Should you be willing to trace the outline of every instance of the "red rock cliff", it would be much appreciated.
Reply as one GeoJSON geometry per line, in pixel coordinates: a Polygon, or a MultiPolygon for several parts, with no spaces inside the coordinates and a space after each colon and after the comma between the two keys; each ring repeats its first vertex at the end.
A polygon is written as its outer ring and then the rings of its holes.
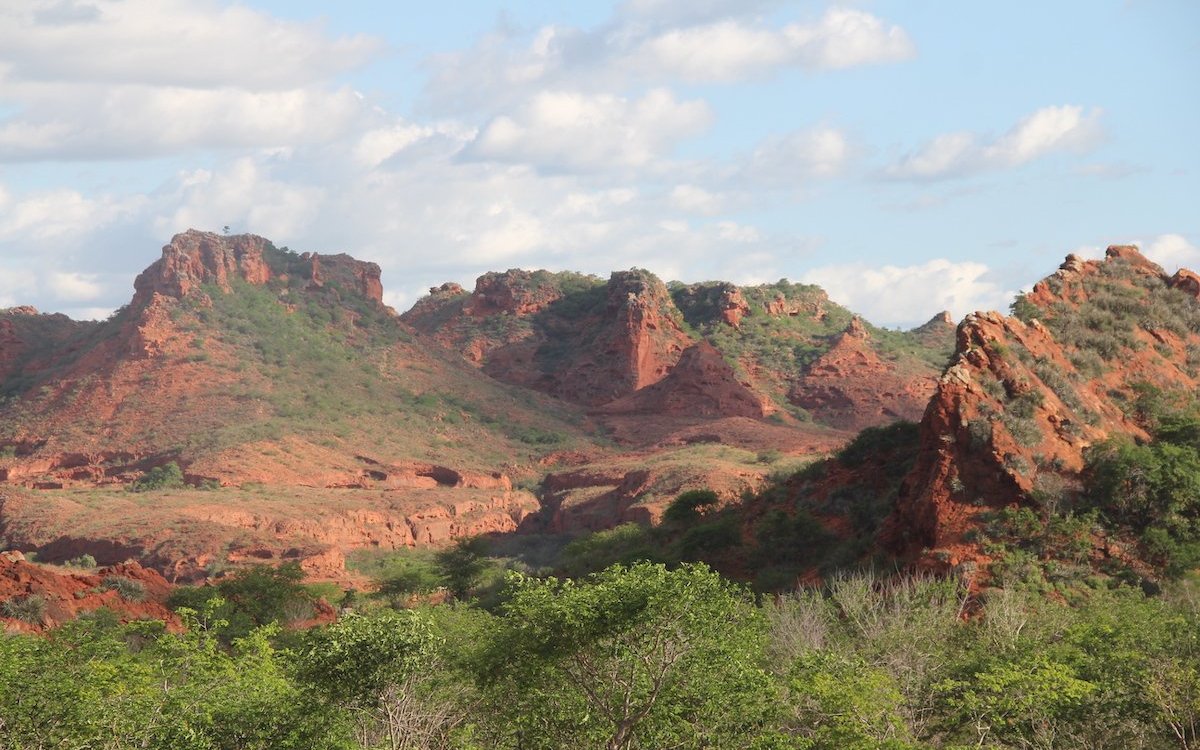
{"type": "Polygon", "coordinates": [[[1037,504],[1037,490],[1078,481],[1087,447],[1114,434],[1146,435],[1119,405],[1133,400],[1133,384],[1147,382],[1166,389],[1195,389],[1200,382],[1188,361],[1188,351],[1200,345],[1200,335],[1180,319],[1200,320],[1183,274],[1172,278],[1130,246],[1113,246],[1104,261],[1087,261],[1071,255],[1055,274],[1040,282],[1014,306],[1028,322],[994,312],[969,315],[959,326],[953,363],[940,379],[920,425],[920,451],[916,465],[904,481],[895,509],[885,526],[882,541],[894,551],[912,556],[924,550],[943,550],[939,558],[953,563],[978,557],[980,551],[969,540],[982,512],[1014,504],[1037,504]]]}

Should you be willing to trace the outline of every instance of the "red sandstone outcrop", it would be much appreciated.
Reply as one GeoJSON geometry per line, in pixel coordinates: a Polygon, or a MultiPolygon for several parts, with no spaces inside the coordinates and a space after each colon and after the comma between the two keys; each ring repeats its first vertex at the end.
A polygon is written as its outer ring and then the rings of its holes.
{"type": "Polygon", "coordinates": [[[822,292],[817,296],[800,300],[789,299],[781,293],[765,304],[764,309],[767,314],[777,316],[803,316],[821,320],[826,318],[829,301],[826,293],[822,292]]]}
{"type": "Polygon", "coordinates": [[[171,587],[164,578],[155,571],[144,568],[136,562],[127,562],[103,568],[94,573],[57,571],[43,566],[26,562],[20,553],[0,552],[0,601],[22,601],[34,596],[44,602],[41,615],[33,621],[4,616],[0,611],[0,621],[7,630],[38,631],[50,628],[73,619],[80,614],[104,607],[116,612],[123,621],[142,619],[156,619],[166,621],[173,629],[179,626],[178,618],[164,605],[171,587]],[[119,579],[131,580],[144,593],[140,601],[125,597],[116,589],[106,585],[106,580],[119,579]]]}
{"type": "MultiPolygon", "coordinates": [[[[971,314],[960,324],[954,362],[941,378],[920,426],[920,450],[915,468],[905,479],[894,511],[881,538],[892,550],[913,555],[923,550],[942,550],[938,558],[952,565],[981,556],[976,544],[968,541],[981,513],[1013,504],[1036,504],[1035,489],[1078,480],[1087,447],[1109,436],[1122,433],[1144,438],[1146,433],[1119,407],[1120,399],[1133,399],[1133,383],[1150,382],[1160,387],[1193,390],[1200,384],[1186,366],[1188,348],[1200,344],[1196,332],[1180,333],[1156,326],[1154,320],[1143,316],[1125,321],[1138,345],[1107,361],[1091,360],[1101,372],[1080,372],[1079,365],[1095,355],[1073,343],[1057,340],[1050,328],[1034,318],[1028,323],[992,312],[971,314]]],[[[1132,303],[1156,293],[1155,284],[1177,283],[1131,246],[1110,246],[1104,261],[1086,261],[1071,255],[1056,273],[1035,285],[1024,301],[1048,315],[1072,316],[1071,310],[1099,295],[1119,290],[1132,303]]]]}
{"type": "Polygon", "coordinates": [[[577,357],[566,364],[558,378],[552,393],[574,402],[589,405],[603,404],[663,380],[692,341],[681,329],[672,312],[676,310],[664,284],[655,277],[643,271],[613,272],[608,284],[604,310],[596,319],[585,321],[577,357]]]}
{"type": "Polygon", "coordinates": [[[788,397],[791,402],[809,411],[819,421],[845,430],[858,430],[900,419],[918,420],[934,390],[935,377],[929,374],[906,374],[898,371],[895,365],[882,359],[869,344],[870,335],[859,318],[855,317],[830,348],[810,365],[801,378],[794,382],[788,397]]]}
{"type": "Polygon", "coordinates": [[[532,272],[519,269],[511,269],[503,273],[493,272],[482,275],[477,280],[475,289],[463,312],[477,318],[500,314],[523,316],[535,314],[563,296],[562,290],[554,282],[554,276],[543,272],[532,272]]]}
{"type": "Polygon", "coordinates": [[[664,379],[595,409],[597,414],[622,414],[669,415],[714,418],[734,416],[760,418],[775,409],[766,399],[738,380],[732,368],[714,347],[702,341],[685,350],[676,365],[664,379]]]}
{"type": "Polygon", "coordinates": [[[1169,285],[1173,288],[1178,289],[1195,298],[1200,299],[1200,275],[1188,269],[1179,269],[1169,281],[1169,285]]]}
{"type": "Polygon", "coordinates": [[[344,254],[320,256],[314,252],[292,257],[298,268],[272,267],[272,259],[267,256],[272,243],[261,237],[249,234],[225,236],[191,229],[175,236],[162,250],[162,257],[139,275],[135,281],[135,296],[131,306],[136,309],[151,303],[156,294],[177,299],[185,297],[204,284],[215,284],[224,291],[230,291],[230,279],[239,279],[254,286],[263,286],[272,279],[292,272],[307,278],[310,288],[322,288],[328,278],[345,282],[350,290],[377,304],[382,304],[381,270],[377,264],[354,259],[344,254]]]}

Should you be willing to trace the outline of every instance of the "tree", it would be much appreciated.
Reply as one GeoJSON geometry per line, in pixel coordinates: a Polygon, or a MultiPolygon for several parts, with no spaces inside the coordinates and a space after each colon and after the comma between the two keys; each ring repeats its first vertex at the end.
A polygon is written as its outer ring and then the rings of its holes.
{"type": "Polygon", "coordinates": [[[765,638],[765,622],[740,589],[699,563],[670,570],[660,564],[640,563],[627,567],[615,565],[580,582],[513,575],[503,617],[480,661],[481,676],[491,694],[491,705],[501,720],[495,741],[498,747],[555,748],[574,746],[626,750],[632,747],[740,747],[763,728],[771,692],[769,680],[759,663],[765,638]]]}
{"type": "Polygon", "coordinates": [[[489,550],[487,539],[481,536],[458,539],[454,546],[438,552],[435,557],[435,564],[447,589],[456,600],[464,600],[479,583],[489,564],[487,554],[489,550]]]}
{"type": "Polygon", "coordinates": [[[440,668],[437,662],[442,640],[436,633],[432,619],[423,612],[383,610],[371,616],[348,614],[329,627],[312,633],[301,657],[299,673],[302,679],[313,685],[327,701],[353,714],[358,742],[365,747],[376,747],[381,742],[392,750],[431,747],[462,719],[462,705],[453,701],[441,701],[429,688],[440,668]]]}

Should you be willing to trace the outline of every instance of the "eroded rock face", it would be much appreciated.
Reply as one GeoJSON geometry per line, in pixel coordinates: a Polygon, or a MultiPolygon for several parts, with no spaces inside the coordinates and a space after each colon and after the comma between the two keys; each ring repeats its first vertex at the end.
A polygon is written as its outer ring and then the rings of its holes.
{"type": "Polygon", "coordinates": [[[175,236],[162,250],[162,257],[137,277],[132,307],[139,308],[151,302],[155,295],[180,299],[190,294],[204,284],[215,284],[224,291],[230,291],[230,279],[239,279],[251,285],[260,286],[283,274],[295,273],[307,280],[310,289],[322,288],[330,278],[341,281],[350,289],[373,302],[382,305],[381,269],[377,264],[358,260],[344,254],[328,255],[309,253],[293,257],[286,262],[299,264],[296,268],[272,268],[271,261],[266,255],[271,242],[254,234],[223,235],[191,229],[175,236]]]}
{"type": "Polygon", "coordinates": [[[908,375],[898,372],[893,364],[882,359],[869,344],[870,337],[860,318],[855,317],[829,350],[814,361],[802,377],[793,384],[788,398],[791,402],[811,412],[818,421],[843,429],[858,430],[900,419],[916,420],[920,418],[934,390],[935,377],[928,375],[908,375]]]}
{"type": "Polygon", "coordinates": [[[240,278],[253,285],[264,285],[271,276],[270,270],[262,255],[268,241],[255,235],[220,236],[214,233],[189,230],[175,236],[163,249],[161,259],[150,266],[136,278],[134,306],[148,302],[156,294],[177,298],[183,298],[204,283],[214,283],[228,291],[230,278],[240,278]]]}
{"type": "Polygon", "coordinates": [[[502,273],[495,272],[484,274],[477,279],[476,286],[463,312],[477,318],[500,314],[523,316],[535,314],[563,296],[562,290],[549,281],[554,277],[547,275],[544,280],[539,280],[537,273],[518,269],[511,269],[502,273]]]}
{"type": "Polygon", "coordinates": [[[590,329],[596,335],[589,345],[579,347],[579,356],[565,367],[554,390],[555,394],[574,402],[590,405],[603,404],[662,380],[679,359],[684,349],[692,343],[671,314],[675,307],[663,283],[648,273],[638,271],[614,272],[607,286],[607,295],[603,313],[579,332],[586,339],[590,329]]]}
{"type": "Polygon", "coordinates": [[[713,418],[738,416],[760,418],[775,410],[766,399],[738,380],[732,368],[714,347],[702,341],[685,350],[676,365],[665,378],[633,393],[597,408],[596,414],[656,414],[713,418]]]}
{"type": "Polygon", "coordinates": [[[1200,275],[1188,269],[1179,269],[1169,281],[1169,285],[1173,288],[1178,289],[1195,298],[1200,299],[1200,275]]]}
{"type": "Polygon", "coordinates": [[[164,605],[171,589],[166,580],[155,571],[144,568],[136,562],[127,562],[103,568],[94,573],[60,573],[25,561],[20,553],[0,552],[0,601],[24,600],[34,596],[45,603],[41,616],[29,620],[0,616],[5,630],[35,632],[51,628],[73,619],[80,614],[105,607],[117,613],[121,620],[153,619],[164,620],[173,630],[179,627],[178,618],[164,605]],[[144,598],[139,602],[122,597],[117,590],[107,587],[105,581],[113,578],[128,579],[143,590],[144,598]]]}
{"type": "Polygon", "coordinates": [[[895,509],[884,528],[883,543],[901,554],[916,555],[926,549],[922,562],[936,568],[982,556],[969,533],[980,526],[979,514],[1014,504],[1035,506],[1038,488],[1078,484],[1085,449],[1116,433],[1146,438],[1144,431],[1118,406],[1121,399],[1133,399],[1133,383],[1149,382],[1166,389],[1196,389],[1198,382],[1186,365],[1188,348],[1200,344],[1200,335],[1155,326],[1152,318],[1134,313],[1123,323],[1136,345],[1105,361],[1085,346],[1088,334],[1074,340],[1056,338],[1054,330],[1073,330],[1070,316],[1097,295],[1121,294],[1135,302],[1165,292],[1165,285],[1187,285],[1180,275],[1170,278],[1131,246],[1110,246],[1104,261],[1086,261],[1071,255],[1054,275],[1038,283],[1024,300],[1047,315],[1048,325],[1033,317],[1028,323],[992,312],[971,314],[959,325],[954,363],[941,377],[920,426],[920,450],[915,467],[905,479],[895,509]]]}

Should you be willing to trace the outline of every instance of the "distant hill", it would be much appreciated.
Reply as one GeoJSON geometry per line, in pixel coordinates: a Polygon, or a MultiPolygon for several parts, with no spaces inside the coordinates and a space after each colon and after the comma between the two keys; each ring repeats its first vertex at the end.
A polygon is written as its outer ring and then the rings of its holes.
{"type": "Polygon", "coordinates": [[[741,288],[723,282],[666,285],[647,270],[619,271],[606,280],[574,273],[513,270],[481,276],[473,293],[446,283],[401,316],[382,303],[381,268],[345,255],[298,254],[255,235],[226,236],[192,230],[176,236],[135,282],[132,301],[106,321],[83,323],[21,307],[0,311],[0,531],[10,544],[54,560],[92,553],[102,564],[136,558],[171,576],[194,578],[228,563],[301,558],[311,574],[337,577],[349,549],[437,544],[464,535],[521,528],[567,531],[656,519],[667,502],[684,488],[713,487],[730,500],[753,490],[790,459],[832,451],[862,427],[920,415],[952,347],[953,325],[941,317],[910,333],[876,329],[829,300],[819,288],[787,283],[741,288]]]}

